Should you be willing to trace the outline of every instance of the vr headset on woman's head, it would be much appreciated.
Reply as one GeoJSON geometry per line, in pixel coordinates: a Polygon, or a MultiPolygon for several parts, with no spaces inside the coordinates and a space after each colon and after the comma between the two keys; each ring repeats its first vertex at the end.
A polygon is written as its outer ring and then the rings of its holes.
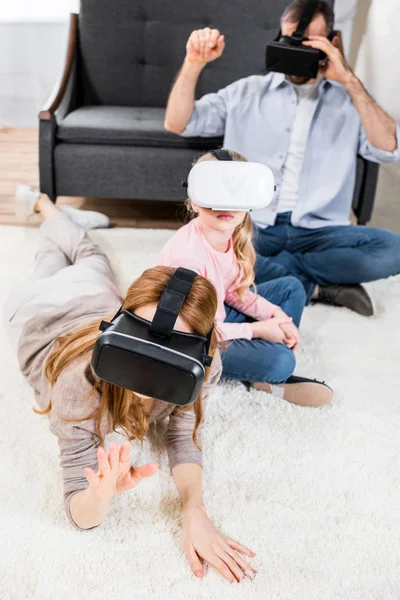
{"type": "MultiPolygon", "coordinates": [[[[323,51],[303,45],[302,42],[308,40],[304,33],[315,15],[318,5],[318,0],[309,0],[300,20],[296,30],[291,36],[282,36],[281,31],[273,42],[268,43],[266,47],[266,70],[283,73],[289,75],[313,79],[317,77],[320,63],[328,57],[323,51]]],[[[337,31],[331,31],[328,38],[331,42],[337,31]]]]}
{"type": "Polygon", "coordinates": [[[181,183],[187,190],[188,198],[195,204],[202,207],[218,211],[249,211],[267,207],[273,199],[275,190],[274,177],[270,168],[260,163],[239,161],[233,161],[231,156],[227,150],[221,149],[211,151],[218,161],[211,160],[199,162],[194,165],[189,173],[187,180],[181,183]]]}
{"type": "Polygon", "coordinates": [[[193,404],[200,393],[205,378],[205,367],[211,365],[212,357],[208,355],[213,329],[205,336],[177,331],[173,329],[182,306],[197,274],[193,271],[183,268],[178,268],[163,291],[152,322],[145,320],[128,311],[120,309],[110,322],[101,321],[100,328],[103,332],[97,339],[92,355],[91,366],[95,374],[101,379],[121,387],[158,400],[182,406],[193,404]]]}

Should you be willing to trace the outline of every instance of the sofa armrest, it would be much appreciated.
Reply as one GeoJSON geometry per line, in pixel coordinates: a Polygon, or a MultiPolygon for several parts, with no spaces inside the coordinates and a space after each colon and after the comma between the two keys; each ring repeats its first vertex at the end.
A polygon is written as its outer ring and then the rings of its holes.
{"type": "Polygon", "coordinates": [[[70,83],[72,78],[76,77],[76,70],[75,66],[78,43],[78,22],[79,16],[75,13],[71,13],[70,18],[69,31],[66,57],[62,74],[60,80],[58,81],[45,105],[39,114],[40,121],[50,121],[60,107],[66,95],[67,89],[71,87],[70,83]]]}

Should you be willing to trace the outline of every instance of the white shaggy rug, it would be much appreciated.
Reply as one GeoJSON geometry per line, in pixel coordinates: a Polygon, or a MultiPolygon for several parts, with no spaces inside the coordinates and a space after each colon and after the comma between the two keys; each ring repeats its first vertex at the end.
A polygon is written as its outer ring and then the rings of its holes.
{"type": "MultiPolygon", "coordinates": [[[[106,523],[91,532],[73,531],[64,514],[56,439],[48,430],[46,421],[32,413],[33,394],[20,375],[15,358],[2,331],[0,370],[1,421],[0,442],[0,600],[132,600],[146,598],[168,600],[282,599],[289,600],[381,600],[400,599],[400,277],[367,286],[376,304],[376,317],[367,320],[346,310],[319,306],[307,308],[302,322],[303,344],[298,354],[298,374],[326,379],[336,391],[333,406],[320,409],[302,409],[255,391],[248,393],[242,385],[229,381],[218,387],[208,403],[205,440],[205,496],[209,514],[221,530],[255,550],[258,577],[232,586],[211,569],[202,582],[192,576],[182,550],[180,534],[180,504],[164,456],[147,445],[133,447],[134,462],[160,461],[161,471],[132,492],[116,498],[106,523]]],[[[153,265],[160,249],[173,232],[152,230],[116,229],[92,234],[112,260],[123,289],[145,268],[153,265]]],[[[38,241],[38,230],[0,227],[0,299],[2,304],[7,291],[29,274],[38,241]]]]}

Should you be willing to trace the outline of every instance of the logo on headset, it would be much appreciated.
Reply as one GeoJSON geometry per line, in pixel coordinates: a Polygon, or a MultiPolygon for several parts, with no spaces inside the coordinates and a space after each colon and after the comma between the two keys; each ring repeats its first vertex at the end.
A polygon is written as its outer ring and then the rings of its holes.
{"type": "Polygon", "coordinates": [[[230,193],[236,197],[242,191],[246,184],[246,180],[247,178],[245,174],[239,176],[234,175],[230,176],[224,175],[221,176],[221,182],[225,189],[230,193]]]}

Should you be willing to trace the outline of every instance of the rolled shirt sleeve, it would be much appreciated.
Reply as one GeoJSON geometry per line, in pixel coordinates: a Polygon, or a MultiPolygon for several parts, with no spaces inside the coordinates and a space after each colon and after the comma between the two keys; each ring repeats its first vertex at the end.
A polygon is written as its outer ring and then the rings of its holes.
{"type": "Polygon", "coordinates": [[[252,327],[250,322],[237,323],[231,322],[221,321],[217,321],[217,325],[223,336],[223,339],[227,341],[238,339],[245,339],[249,340],[252,339],[252,327]]]}
{"type": "Polygon", "coordinates": [[[194,110],[187,126],[181,134],[184,137],[207,137],[220,136],[224,135],[227,111],[226,98],[225,90],[223,89],[216,93],[211,93],[204,96],[195,102],[194,110]]]}
{"type": "Polygon", "coordinates": [[[251,78],[244,78],[234,82],[215,93],[210,93],[205,95],[200,99],[196,101],[192,115],[186,128],[181,135],[185,137],[204,137],[225,136],[226,124],[228,113],[232,113],[232,109],[242,107],[249,99],[246,94],[251,84],[251,78]]]}
{"type": "Polygon", "coordinates": [[[227,293],[225,300],[226,303],[242,313],[257,321],[263,321],[271,318],[278,307],[258,294],[248,290],[245,293],[241,299],[238,294],[231,289],[227,293]]]}
{"type": "Polygon", "coordinates": [[[396,123],[396,132],[397,148],[392,152],[380,149],[372,145],[368,139],[364,127],[361,125],[359,144],[359,154],[364,158],[373,162],[384,163],[394,162],[400,159],[400,147],[399,143],[400,137],[400,126],[396,123]]]}
{"type": "MultiPolygon", "coordinates": [[[[60,453],[60,464],[62,472],[64,491],[64,501],[66,513],[70,521],[76,528],[80,529],[72,519],[70,511],[71,498],[77,493],[86,489],[89,485],[84,473],[85,467],[91,467],[96,473],[98,465],[96,452],[100,444],[99,438],[96,434],[96,424],[94,418],[84,419],[88,416],[91,416],[98,406],[99,402],[99,394],[94,391],[84,375],[87,362],[77,360],[62,372],[51,390],[52,406],[50,417],[50,430],[57,436],[60,453]]],[[[104,422],[100,426],[104,436],[108,430],[108,423],[104,422]]]]}
{"type": "Polygon", "coordinates": [[[72,525],[78,529],[82,529],[74,522],[71,515],[70,506],[72,498],[75,494],[88,488],[88,482],[84,474],[84,468],[89,467],[96,473],[98,469],[97,450],[100,444],[98,437],[82,429],[82,437],[76,436],[72,439],[65,439],[58,434],[58,442],[60,450],[60,465],[62,469],[64,488],[64,503],[66,514],[72,525]]]}

